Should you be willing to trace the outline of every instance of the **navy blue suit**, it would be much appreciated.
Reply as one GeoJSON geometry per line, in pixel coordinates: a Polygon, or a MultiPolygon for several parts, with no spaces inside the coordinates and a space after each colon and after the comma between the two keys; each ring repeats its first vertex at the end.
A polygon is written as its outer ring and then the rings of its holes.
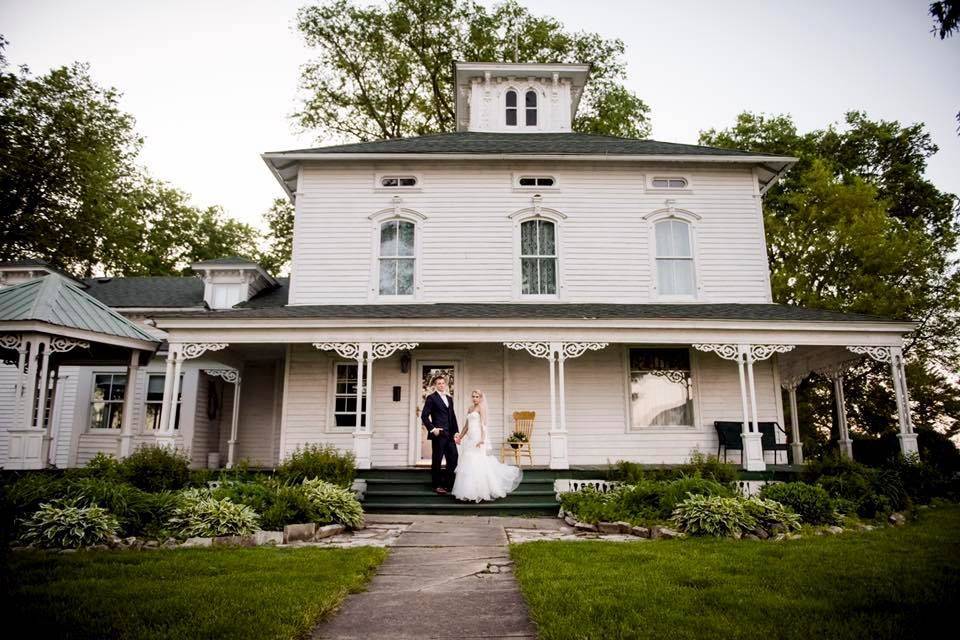
{"type": "Polygon", "coordinates": [[[431,393],[426,397],[421,415],[422,424],[428,430],[428,438],[432,444],[431,470],[433,488],[451,489],[453,484],[454,476],[458,461],[458,451],[453,436],[459,432],[452,396],[446,395],[447,403],[446,405],[437,393],[431,393]],[[442,473],[441,462],[446,457],[446,474],[442,473]],[[440,433],[435,435],[431,432],[436,428],[441,429],[440,433]]]}

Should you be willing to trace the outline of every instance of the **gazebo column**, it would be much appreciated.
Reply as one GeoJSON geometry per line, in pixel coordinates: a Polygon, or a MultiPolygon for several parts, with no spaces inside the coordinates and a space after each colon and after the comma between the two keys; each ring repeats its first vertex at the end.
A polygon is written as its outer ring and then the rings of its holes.
{"type": "Polygon", "coordinates": [[[845,405],[843,382],[844,374],[849,367],[849,363],[840,363],[816,370],[817,372],[831,380],[833,384],[833,393],[837,415],[838,437],[839,450],[842,456],[853,459],[852,441],[849,435],[845,405]]]}
{"type": "Polygon", "coordinates": [[[387,358],[398,350],[411,350],[417,347],[419,343],[372,343],[368,342],[348,343],[316,342],[312,345],[317,349],[323,351],[334,351],[343,358],[355,360],[357,365],[356,415],[354,433],[354,451],[358,469],[372,469],[373,384],[373,360],[387,358]],[[363,403],[366,396],[366,409],[364,412],[363,403]]]}
{"type": "Polygon", "coordinates": [[[692,346],[699,351],[712,352],[723,359],[733,361],[737,363],[741,394],[742,420],[742,467],[749,471],[762,471],[766,469],[762,445],[762,435],[759,430],[758,423],[757,394],[754,373],[754,363],[768,359],[776,353],[784,353],[794,349],[793,345],[772,344],[693,344],[692,346]]]}
{"type": "Polygon", "coordinates": [[[547,360],[550,368],[549,375],[551,412],[550,443],[550,469],[569,469],[568,448],[568,434],[566,425],[565,382],[565,360],[580,356],[588,350],[599,350],[606,347],[609,343],[591,342],[561,342],[512,342],[503,344],[510,349],[527,351],[531,356],[547,360]],[[556,409],[559,401],[559,415],[556,409]]]}
{"type": "Polygon", "coordinates": [[[904,366],[902,348],[893,346],[889,347],[877,346],[847,346],[848,350],[854,353],[865,355],[878,362],[891,364],[891,374],[897,409],[900,449],[903,455],[919,454],[917,436],[913,428],[909,404],[909,395],[904,366]]]}
{"type": "Polygon", "coordinates": [[[135,421],[136,408],[135,403],[140,354],[139,350],[133,349],[130,354],[130,358],[127,368],[127,380],[124,393],[123,403],[121,432],[119,446],[119,457],[123,459],[132,453],[133,432],[135,421]]]}
{"type": "Polygon", "coordinates": [[[236,461],[236,450],[238,443],[238,430],[241,392],[242,376],[240,372],[234,369],[205,369],[204,372],[209,376],[218,377],[233,385],[234,392],[233,397],[230,434],[228,442],[228,451],[227,455],[226,468],[231,469],[236,461]]]}
{"type": "Polygon", "coordinates": [[[209,351],[219,351],[229,347],[228,343],[170,343],[168,351],[160,423],[157,436],[157,445],[173,447],[175,443],[175,436],[177,400],[181,392],[181,383],[182,365],[186,360],[198,358],[209,351]]]}
{"type": "Polygon", "coordinates": [[[800,438],[798,406],[797,401],[797,389],[802,380],[800,377],[793,377],[782,381],[781,385],[788,393],[788,397],[790,409],[790,418],[791,440],[790,445],[792,456],[793,464],[803,464],[803,446],[800,438]]]}

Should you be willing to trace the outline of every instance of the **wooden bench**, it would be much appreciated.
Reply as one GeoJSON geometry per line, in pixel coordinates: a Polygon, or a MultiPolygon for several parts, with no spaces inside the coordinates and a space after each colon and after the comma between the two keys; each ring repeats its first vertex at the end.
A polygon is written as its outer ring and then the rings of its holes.
{"type": "MultiPolygon", "coordinates": [[[[742,422],[726,421],[715,421],[714,425],[718,435],[718,450],[717,455],[718,459],[722,448],[724,462],[727,462],[727,450],[736,450],[743,451],[742,432],[742,422]]],[[[763,452],[774,451],[774,464],[778,463],[777,453],[784,450],[788,463],[790,462],[791,454],[789,446],[786,442],[781,443],[776,441],[776,431],[779,430],[786,435],[784,429],[776,422],[758,422],[757,426],[761,434],[761,444],[763,452]]]]}

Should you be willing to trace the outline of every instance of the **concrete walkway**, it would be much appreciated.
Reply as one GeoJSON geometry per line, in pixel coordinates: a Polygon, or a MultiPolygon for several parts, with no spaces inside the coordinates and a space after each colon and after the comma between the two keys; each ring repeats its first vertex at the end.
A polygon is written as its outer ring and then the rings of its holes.
{"type": "Polygon", "coordinates": [[[411,523],[390,548],[389,556],[364,592],[349,596],[339,612],[315,630],[313,638],[329,640],[363,639],[476,638],[536,638],[536,632],[513,575],[505,528],[520,529],[557,530],[562,526],[555,518],[505,518],[477,516],[387,516],[367,515],[369,524],[411,523]]]}

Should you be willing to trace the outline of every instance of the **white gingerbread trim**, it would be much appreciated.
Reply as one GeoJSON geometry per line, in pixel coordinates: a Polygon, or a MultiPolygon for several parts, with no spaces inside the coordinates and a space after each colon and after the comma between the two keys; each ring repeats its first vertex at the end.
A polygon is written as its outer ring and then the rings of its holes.
{"type": "Polygon", "coordinates": [[[61,353],[70,351],[75,348],[88,349],[90,348],[90,343],[85,341],[72,339],[59,336],[51,338],[49,349],[51,353],[61,353]]]}
{"type": "MultiPolygon", "coordinates": [[[[179,345],[179,351],[181,360],[193,359],[201,356],[208,351],[219,351],[228,347],[229,343],[188,343],[179,345]]],[[[172,348],[177,345],[171,345],[172,348]]]]}
{"type": "Polygon", "coordinates": [[[558,355],[561,360],[576,358],[581,356],[587,351],[597,351],[605,348],[610,344],[605,342],[561,342],[558,355]]]}
{"type": "Polygon", "coordinates": [[[343,358],[352,359],[359,359],[363,354],[360,343],[345,343],[319,342],[312,345],[317,349],[323,351],[334,351],[343,358]]]}
{"type": "Polygon", "coordinates": [[[891,348],[883,346],[852,345],[846,347],[850,352],[861,355],[867,356],[873,360],[883,363],[891,363],[891,348]]]}
{"type": "Polygon", "coordinates": [[[239,371],[232,369],[204,369],[203,372],[212,377],[218,377],[229,383],[237,384],[241,381],[241,377],[239,371]]]}
{"type": "Polygon", "coordinates": [[[742,361],[743,353],[740,345],[734,344],[697,343],[696,343],[690,345],[698,351],[715,353],[719,357],[726,360],[742,361]]]}
{"type": "Polygon", "coordinates": [[[537,358],[549,359],[553,359],[555,355],[551,347],[551,343],[547,342],[504,342],[504,346],[510,349],[520,351],[525,351],[530,355],[537,358]]]}

